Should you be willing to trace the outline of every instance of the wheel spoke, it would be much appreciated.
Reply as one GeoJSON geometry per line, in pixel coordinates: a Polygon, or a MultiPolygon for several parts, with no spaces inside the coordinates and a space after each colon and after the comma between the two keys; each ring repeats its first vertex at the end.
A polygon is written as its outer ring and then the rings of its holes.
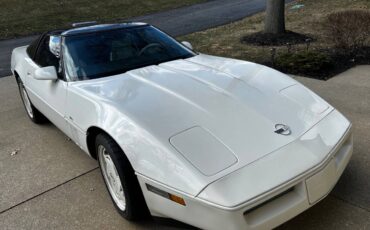
{"type": "Polygon", "coordinates": [[[112,159],[109,154],[106,150],[104,146],[100,145],[98,147],[98,154],[101,166],[102,173],[107,185],[109,191],[113,199],[119,208],[123,211],[125,210],[126,206],[126,201],[124,193],[122,184],[116,167],[112,159]]]}
{"type": "Polygon", "coordinates": [[[26,111],[31,118],[33,118],[33,112],[30,100],[29,99],[26,91],[23,85],[20,86],[21,91],[21,95],[23,103],[26,109],[26,111]]]}

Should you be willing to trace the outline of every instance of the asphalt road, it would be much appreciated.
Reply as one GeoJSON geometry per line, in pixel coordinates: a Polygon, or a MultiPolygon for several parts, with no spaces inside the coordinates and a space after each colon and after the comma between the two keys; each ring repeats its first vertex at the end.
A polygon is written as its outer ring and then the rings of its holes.
{"type": "MultiPolygon", "coordinates": [[[[60,131],[53,124],[35,125],[29,120],[22,105],[14,78],[8,77],[0,79],[0,225],[0,229],[8,230],[31,229],[43,230],[52,229],[120,229],[135,230],[158,229],[185,229],[180,225],[173,226],[152,221],[132,223],[125,220],[118,215],[112,204],[99,171],[97,163],[85,154],[60,131]],[[17,155],[10,154],[17,149],[17,155]]],[[[331,230],[352,229],[370,230],[370,131],[370,66],[360,66],[325,82],[317,80],[300,77],[295,78],[313,90],[342,112],[353,122],[354,148],[353,156],[347,168],[336,186],[329,196],[310,209],[278,228],[280,230],[293,229],[291,230],[327,229],[331,230]]]]}
{"type": "MultiPolygon", "coordinates": [[[[147,22],[158,27],[173,36],[183,35],[236,21],[265,9],[266,0],[215,0],[203,3],[175,9],[163,12],[133,18],[127,20],[147,22]]],[[[8,76],[11,74],[10,69],[10,61],[11,51],[16,47],[29,44],[36,36],[30,36],[17,39],[6,40],[0,41],[0,77],[8,76]]]]}

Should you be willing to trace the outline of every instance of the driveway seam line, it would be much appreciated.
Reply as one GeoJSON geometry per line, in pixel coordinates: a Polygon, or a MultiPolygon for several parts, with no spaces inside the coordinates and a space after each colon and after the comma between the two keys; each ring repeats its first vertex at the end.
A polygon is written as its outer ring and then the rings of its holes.
{"type": "Polygon", "coordinates": [[[346,200],[337,196],[332,194],[331,197],[332,197],[345,203],[355,207],[363,210],[369,213],[370,213],[370,209],[363,207],[359,205],[346,200]]]}
{"type": "Polygon", "coordinates": [[[1,211],[0,210],[0,215],[12,209],[38,197],[51,191],[74,180],[90,173],[94,171],[100,167],[96,167],[92,169],[83,173],[64,182],[46,190],[23,201],[1,211]]]}

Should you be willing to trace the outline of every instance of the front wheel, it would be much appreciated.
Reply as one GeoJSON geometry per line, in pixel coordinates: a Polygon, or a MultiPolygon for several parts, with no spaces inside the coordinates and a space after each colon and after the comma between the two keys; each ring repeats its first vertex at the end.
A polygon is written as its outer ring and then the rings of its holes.
{"type": "Polygon", "coordinates": [[[27,92],[24,85],[20,79],[18,78],[16,78],[20,95],[25,109],[28,116],[34,123],[39,124],[43,123],[47,121],[46,117],[39,111],[35,108],[30,100],[27,92]]]}
{"type": "Polygon", "coordinates": [[[139,184],[137,178],[131,165],[121,149],[114,140],[107,135],[103,134],[99,134],[96,138],[96,150],[101,171],[103,178],[114,205],[119,213],[125,218],[129,220],[137,220],[148,216],[148,210],[139,184]]]}

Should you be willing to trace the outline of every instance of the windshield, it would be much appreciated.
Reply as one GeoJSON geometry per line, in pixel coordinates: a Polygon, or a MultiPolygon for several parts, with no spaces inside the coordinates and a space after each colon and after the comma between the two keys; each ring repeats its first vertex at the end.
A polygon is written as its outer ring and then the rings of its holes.
{"type": "Polygon", "coordinates": [[[129,28],[107,31],[102,31],[91,33],[72,36],[66,36],[63,43],[63,57],[65,70],[70,78],[74,81],[98,78],[121,73],[134,69],[178,59],[182,59],[191,57],[195,55],[192,51],[186,48],[175,40],[152,26],[144,26],[146,27],[129,28]]]}

